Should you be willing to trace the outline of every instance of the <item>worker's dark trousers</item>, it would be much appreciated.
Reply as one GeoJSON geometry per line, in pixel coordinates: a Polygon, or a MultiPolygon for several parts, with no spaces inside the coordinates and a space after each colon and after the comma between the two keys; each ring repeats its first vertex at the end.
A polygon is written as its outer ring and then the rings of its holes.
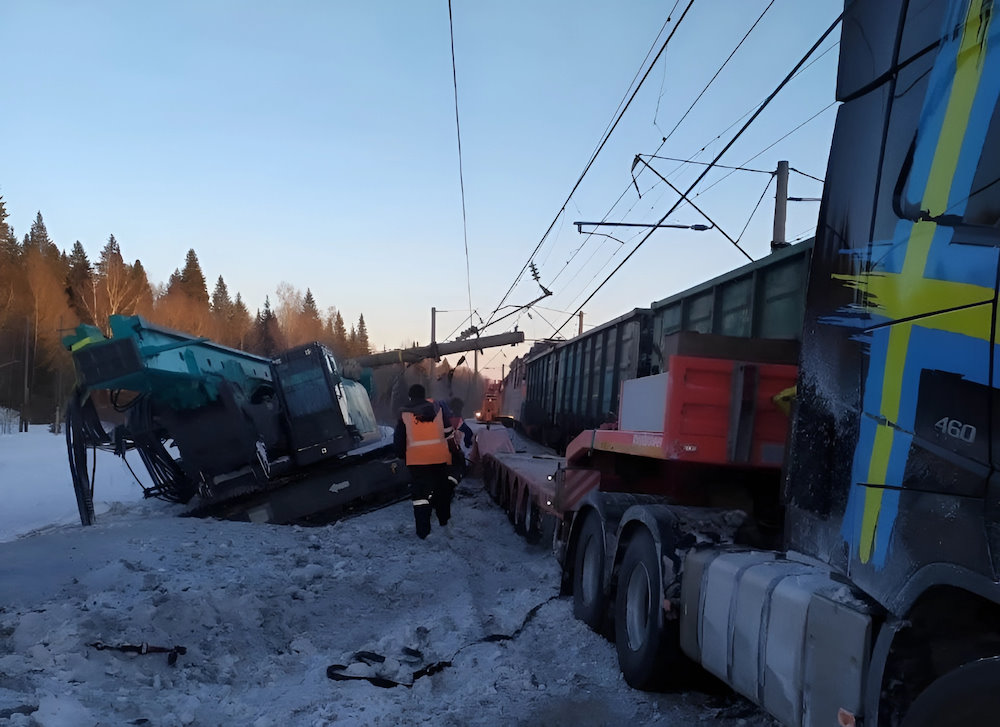
{"type": "Polygon", "coordinates": [[[411,482],[411,498],[414,510],[414,516],[417,536],[422,539],[427,537],[431,530],[431,518],[432,510],[436,513],[439,524],[443,526],[448,522],[451,512],[451,502],[454,491],[454,485],[448,477],[449,473],[448,465],[443,464],[435,465],[408,465],[411,482]]]}

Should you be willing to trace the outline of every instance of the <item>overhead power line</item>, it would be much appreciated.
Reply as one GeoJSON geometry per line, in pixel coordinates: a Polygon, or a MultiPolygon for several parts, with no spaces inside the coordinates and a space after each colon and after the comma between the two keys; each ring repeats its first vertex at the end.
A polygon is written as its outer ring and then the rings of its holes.
{"type": "MultiPolygon", "coordinates": [[[[637,162],[641,162],[666,184],[676,193],[681,197],[677,204],[681,201],[685,201],[697,212],[710,222],[714,228],[718,229],[720,233],[746,257],[752,262],[753,258],[739,245],[738,241],[729,236],[726,232],[688,197],[686,193],[682,192],[674,185],[644,160],[642,159],[641,155],[636,155],[633,165],[633,170],[637,162]]],[[[706,169],[706,173],[710,170],[706,169]]],[[[642,244],[643,240],[638,244],[642,244]]]]}
{"type": "Polygon", "coordinates": [[[772,177],[768,179],[756,204],[750,214],[737,240],[741,240],[759,208],[775,176],[773,174],[772,177]]]}
{"type": "MultiPolygon", "coordinates": [[[[656,159],[679,162],[683,164],[691,164],[701,166],[709,166],[710,162],[701,162],[690,159],[684,159],[677,157],[662,156],[654,154],[646,155],[651,159],[656,159]]],[[[739,166],[731,166],[716,164],[716,168],[765,174],[770,176],[774,176],[774,170],[765,170],[739,166]]]]}
{"type": "Polygon", "coordinates": [[[795,172],[803,176],[821,183],[825,183],[825,180],[806,173],[794,168],[795,167],[790,167],[790,171],[795,172]]]}
{"type": "Polygon", "coordinates": [[[664,143],[670,139],[717,78],[763,18],[773,5],[775,0],[771,0],[732,51],[705,86],[697,96],[671,130],[667,133],[663,139],[664,143]]]}
{"type": "MultiPolygon", "coordinates": [[[[770,104],[777,95],[788,83],[833,30],[839,25],[843,17],[841,13],[771,93],[733,137],[694,181],[683,194],[660,219],[660,223],[666,220],[687,198],[694,189],[704,178],[712,168],[736,142],[770,104]]],[[[590,295],[577,307],[576,312],[565,321],[559,328],[553,332],[557,333],[572,321],[574,317],[626,263],[657,230],[652,229],[636,245],[630,253],[622,260],[590,295]]]]}
{"type": "Polygon", "coordinates": [[[618,112],[626,102],[629,96],[629,92],[635,83],[653,52],[656,47],[656,41],[663,33],[670,21],[677,7],[680,3],[680,0],[675,0],[674,4],[661,27],[642,62],[636,72],[612,117],[612,121],[609,121],[608,127],[605,130],[605,134],[610,129],[618,112]]]}
{"type": "Polygon", "coordinates": [[[504,304],[532,260],[564,211],[568,203],[604,147],[654,67],[674,36],[693,4],[694,0],[689,1],[683,12],[657,53],[626,103],[620,110],[614,121],[606,131],[603,137],[576,181],[566,199],[534,249],[512,284],[488,319],[487,326],[491,323],[495,314],[504,304]]]}
{"type": "MultiPolygon", "coordinates": [[[[756,27],[773,4],[773,0],[771,1],[746,32],[725,60],[716,71],[712,78],[687,110],[681,120],[686,117],[709,88],[717,79],[722,71],[746,41],[756,27]]],[[[592,238],[597,233],[591,232],[588,236],[572,254],[570,257],[551,280],[550,284],[558,280],[577,256],[592,238]]],[[[607,218],[618,205],[629,191],[628,185],[609,210],[602,218],[602,222],[607,221],[607,218]]],[[[680,124],[680,121],[669,134],[663,137],[653,156],[661,149],[665,146],[668,140],[680,124]]],[[[656,125],[656,119],[659,109],[659,101],[662,96],[662,87],[657,102],[657,109],[654,115],[654,125],[656,125]]],[[[638,202],[638,198],[625,214],[626,218],[638,202]]],[[[763,170],[752,170],[768,174],[772,174],[772,172],[763,170]]],[[[569,282],[576,278],[580,271],[578,270],[573,276],[569,282]]],[[[671,15],[676,8],[677,2],[671,11],[671,15]]],[[[593,258],[597,251],[594,252],[588,260],[593,258]]],[[[598,235],[602,237],[610,237],[606,235],[598,235]]],[[[703,161],[698,164],[706,164],[703,161]]],[[[641,199],[641,193],[637,196],[641,199]]],[[[734,122],[729,128],[735,125],[734,122]]],[[[633,184],[636,182],[633,177],[633,184]]],[[[675,161],[683,161],[679,159],[675,161]]],[[[515,280],[515,284],[519,278],[515,280]]]]}
{"type": "Polygon", "coordinates": [[[466,203],[465,198],[461,138],[459,118],[459,109],[457,85],[457,75],[455,51],[452,6],[451,0],[448,0],[449,23],[451,46],[451,52],[455,106],[455,115],[458,153],[463,229],[463,233],[466,268],[467,287],[469,310],[469,322],[472,322],[471,280],[468,243],[466,203]]]}
{"type": "MultiPolygon", "coordinates": [[[[684,162],[691,163],[712,144],[723,137],[728,131],[735,127],[744,119],[759,108],[760,102],[759,102],[743,113],[712,139],[704,144],[697,152],[684,162]]],[[[800,69],[793,77],[793,79],[799,76],[833,50],[839,46],[840,42],[839,40],[832,44],[800,69]]],[[[680,164],[668,173],[667,176],[671,176],[681,168],[680,164]]]]}
{"type": "MultiPolygon", "coordinates": [[[[764,148],[743,162],[743,166],[756,159],[812,121],[837,104],[835,100],[800,123],[764,148]]],[[[734,173],[731,171],[727,174],[725,174],[694,196],[699,196],[710,190],[731,176],[734,173]]]]}

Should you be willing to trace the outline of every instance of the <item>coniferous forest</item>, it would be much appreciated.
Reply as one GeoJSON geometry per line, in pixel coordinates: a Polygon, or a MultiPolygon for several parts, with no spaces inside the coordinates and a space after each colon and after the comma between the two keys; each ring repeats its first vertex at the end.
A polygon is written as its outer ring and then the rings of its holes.
{"type": "Polygon", "coordinates": [[[109,315],[140,315],[154,323],[194,335],[206,337],[227,346],[267,356],[296,345],[317,340],[329,346],[341,360],[371,351],[363,314],[348,330],[340,313],[334,309],[320,311],[309,288],[303,293],[288,283],[279,284],[273,304],[269,296],[261,309],[251,311],[238,292],[230,291],[221,274],[210,289],[193,248],[188,251],[181,267],[175,270],[165,285],[151,284],[140,260],[126,262],[114,235],[110,235],[96,260],[90,260],[78,240],[66,252],[50,239],[41,212],[20,241],[7,221],[8,213],[0,195],[0,409],[17,410],[29,422],[50,422],[68,397],[76,379],[70,355],[62,346],[61,339],[81,322],[98,326],[106,336],[109,315]]]}

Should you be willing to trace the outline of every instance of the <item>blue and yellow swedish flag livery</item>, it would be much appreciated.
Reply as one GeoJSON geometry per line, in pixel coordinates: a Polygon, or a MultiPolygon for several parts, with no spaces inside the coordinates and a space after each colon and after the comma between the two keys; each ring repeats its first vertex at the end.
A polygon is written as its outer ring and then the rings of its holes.
{"type": "Polygon", "coordinates": [[[854,2],[845,15],[838,85],[839,112],[813,260],[803,344],[800,402],[788,479],[790,546],[827,559],[891,610],[902,608],[918,580],[937,580],[945,566],[959,578],[995,580],[1000,560],[997,465],[1000,461],[996,390],[1000,367],[996,307],[1000,234],[1000,21],[990,0],[956,0],[942,3],[854,2]]]}

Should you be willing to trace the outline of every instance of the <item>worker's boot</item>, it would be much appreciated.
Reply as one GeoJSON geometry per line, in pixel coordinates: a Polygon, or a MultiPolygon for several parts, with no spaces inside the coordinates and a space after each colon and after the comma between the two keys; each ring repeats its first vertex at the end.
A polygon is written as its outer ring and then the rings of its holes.
{"type": "Polygon", "coordinates": [[[440,525],[443,526],[449,522],[451,515],[451,506],[457,481],[455,477],[449,476],[446,483],[441,486],[432,496],[432,502],[440,525]]]}
{"type": "Polygon", "coordinates": [[[413,500],[414,516],[417,536],[422,539],[426,538],[429,534],[431,530],[431,520],[432,506],[427,499],[413,500]]]}

